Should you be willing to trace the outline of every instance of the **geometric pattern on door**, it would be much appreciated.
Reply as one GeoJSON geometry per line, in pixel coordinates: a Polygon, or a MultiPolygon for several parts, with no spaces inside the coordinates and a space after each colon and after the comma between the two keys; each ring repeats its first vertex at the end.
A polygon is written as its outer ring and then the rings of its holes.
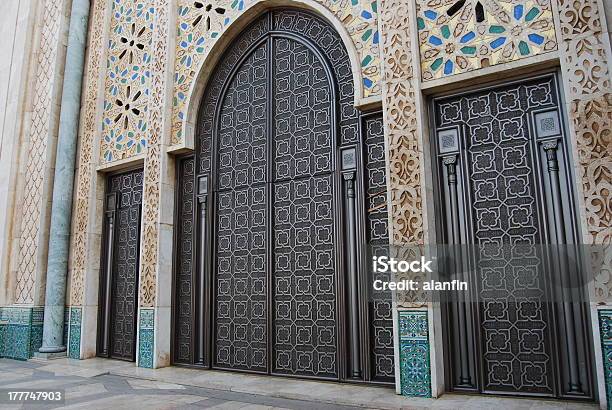
{"type": "MultiPolygon", "coordinates": [[[[536,112],[556,110],[559,105],[555,76],[541,78],[459,96],[438,99],[434,102],[435,124],[440,136],[438,157],[440,162],[440,187],[445,215],[445,235],[451,239],[454,228],[460,232],[462,243],[476,244],[474,260],[478,269],[469,272],[468,280],[474,282],[473,291],[478,302],[476,311],[461,301],[456,305],[450,304],[447,328],[455,338],[462,338],[458,326],[465,326],[468,335],[465,341],[455,339],[455,344],[464,343],[471,349],[471,337],[475,338],[476,350],[469,353],[469,359],[460,359],[458,353],[450,359],[453,386],[463,389],[474,389],[486,392],[507,392],[550,396],[563,394],[566,382],[558,369],[566,358],[557,363],[557,356],[565,341],[564,330],[554,328],[561,314],[551,300],[551,282],[559,284],[559,273],[551,270],[538,246],[550,242],[552,219],[546,205],[546,181],[548,177],[541,143],[536,140],[532,121],[536,112]],[[456,189],[460,220],[453,229],[452,205],[449,198],[456,189]],[[447,155],[450,140],[441,138],[448,129],[456,130],[459,140],[447,155]],[[476,326],[458,323],[461,313],[459,309],[466,309],[468,321],[475,320],[476,326]],[[475,361],[476,366],[462,367],[461,360],[475,361]],[[466,372],[470,381],[460,381],[457,376],[466,372]],[[457,178],[452,188],[451,171],[457,178]],[[477,373],[481,373],[482,384],[478,380],[477,373]]],[[[588,391],[588,371],[583,369],[583,387],[588,391]]],[[[588,357],[588,348],[584,342],[579,357],[588,357]]],[[[581,337],[577,327],[577,337],[581,337]]]]}
{"type": "MultiPolygon", "coordinates": [[[[110,251],[112,256],[110,272],[106,267],[109,261],[103,260],[102,266],[105,271],[101,284],[110,283],[110,304],[100,316],[110,315],[107,343],[109,347],[107,354],[113,358],[134,361],[135,357],[137,303],[137,292],[139,259],[140,225],[143,185],[143,170],[138,170],[110,176],[108,180],[107,191],[107,198],[114,195],[114,206],[113,221],[109,228],[109,220],[105,218],[104,227],[105,237],[111,234],[108,229],[112,229],[113,242],[106,245],[103,253],[105,260],[110,251]],[[105,276],[110,273],[110,281],[106,282],[105,276]]],[[[101,320],[101,337],[103,340],[105,321],[101,320]]],[[[105,211],[109,212],[107,200],[105,211]]]]}
{"type": "MultiPolygon", "coordinates": [[[[345,281],[339,270],[342,256],[337,241],[345,233],[341,224],[342,179],[335,165],[339,146],[362,143],[369,135],[371,155],[363,159],[364,166],[369,165],[374,202],[386,196],[384,161],[379,148],[384,146],[381,115],[371,115],[360,134],[360,115],[353,105],[354,98],[350,60],[339,36],[326,22],[308,12],[280,9],[267,13],[247,27],[228,49],[211,75],[200,109],[194,174],[190,170],[193,159],[184,159],[179,166],[179,202],[184,206],[176,225],[181,227],[177,246],[174,362],[254,372],[336,379],[345,377],[345,358],[339,358],[338,348],[346,336],[339,334],[338,320],[345,321],[346,308],[339,305],[339,280],[345,281]],[[198,316],[197,302],[201,295],[192,293],[203,268],[212,280],[211,310],[209,318],[198,316]],[[192,202],[199,188],[192,179],[209,181],[210,196],[204,220],[194,221],[204,208],[192,202]],[[193,244],[209,228],[213,244],[202,268],[193,252],[193,244]],[[204,361],[194,359],[194,350],[200,341],[195,335],[202,320],[209,320],[212,330],[205,340],[212,340],[207,350],[197,347],[204,361]]],[[[380,294],[376,310],[361,313],[364,318],[373,313],[376,317],[375,325],[366,332],[375,366],[365,380],[393,381],[392,323],[390,315],[390,295],[380,294]]],[[[386,235],[386,210],[377,202],[371,221],[375,228],[371,240],[382,240],[386,235]]]]}

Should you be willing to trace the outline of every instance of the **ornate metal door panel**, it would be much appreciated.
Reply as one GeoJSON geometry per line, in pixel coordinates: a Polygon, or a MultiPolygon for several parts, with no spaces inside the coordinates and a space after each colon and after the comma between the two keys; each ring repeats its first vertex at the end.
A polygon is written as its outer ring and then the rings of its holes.
{"type": "MultiPolygon", "coordinates": [[[[567,167],[555,77],[548,76],[540,79],[471,94],[436,100],[434,105],[443,217],[442,235],[451,244],[476,244],[473,260],[465,257],[463,263],[474,267],[464,279],[472,283],[471,294],[478,304],[469,304],[470,296],[458,295],[458,303],[449,303],[446,324],[451,371],[450,384],[454,389],[501,393],[506,392],[555,396],[571,395],[584,396],[590,394],[590,375],[586,368],[572,383],[570,373],[580,365],[585,366],[589,353],[582,327],[586,318],[577,312],[583,322],[562,330],[557,323],[565,321],[553,301],[551,281],[556,286],[560,280],[559,273],[550,269],[539,245],[553,242],[551,233],[559,230],[554,221],[566,219],[562,224],[568,233],[568,241],[555,243],[574,243],[571,211],[557,219],[546,206],[552,195],[545,180],[550,172],[546,147],[552,137],[538,127],[537,121],[546,118],[556,121],[557,133],[552,134],[561,146],[558,156],[561,164],[567,167]],[[583,346],[575,353],[556,359],[565,346],[575,345],[576,338],[581,340],[583,346]],[[581,386],[578,390],[571,387],[578,379],[581,386]]],[[[566,180],[558,183],[571,200],[571,190],[566,180]]]]}
{"type": "Polygon", "coordinates": [[[109,177],[107,185],[108,189],[106,197],[104,230],[105,242],[101,288],[101,325],[99,335],[99,354],[118,359],[134,361],[135,357],[138,271],[139,261],[140,220],[143,184],[143,170],[138,170],[109,177]]]}
{"type": "Polygon", "coordinates": [[[175,272],[175,301],[176,311],[174,324],[175,330],[175,361],[191,363],[193,359],[193,352],[191,348],[194,343],[194,330],[193,321],[194,297],[193,284],[195,280],[194,275],[194,242],[193,237],[194,231],[193,214],[195,206],[194,188],[195,160],[192,156],[181,160],[178,165],[179,183],[177,187],[177,199],[176,206],[179,224],[176,225],[177,235],[176,251],[178,255],[175,272]]]}
{"type": "Polygon", "coordinates": [[[274,105],[273,229],[274,233],[273,256],[274,341],[272,347],[274,354],[273,372],[325,377],[337,377],[336,282],[335,276],[334,195],[332,172],[333,137],[332,132],[332,93],[330,79],[320,59],[302,43],[287,38],[277,38],[273,40],[274,52],[274,73],[273,77],[274,105]]]}
{"type": "Polygon", "coordinates": [[[267,42],[254,49],[242,64],[232,79],[221,103],[218,132],[218,144],[216,206],[216,260],[214,273],[215,293],[215,341],[214,366],[218,367],[266,372],[268,367],[267,296],[267,255],[269,244],[267,239],[269,222],[268,214],[268,143],[267,68],[269,53],[267,42]]]}
{"type": "MultiPolygon", "coordinates": [[[[365,182],[366,238],[368,244],[371,248],[372,254],[386,255],[389,241],[388,234],[388,221],[384,127],[382,115],[377,114],[364,117],[363,121],[364,135],[365,182]]],[[[395,370],[394,361],[393,330],[391,292],[382,290],[378,291],[368,286],[368,301],[371,363],[371,380],[393,383],[395,370]]],[[[382,274],[378,273],[377,277],[382,279],[382,274]]],[[[365,265],[370,267],[370,262],[365,265]]]]}
{"type": "Polygon", "coordinates": [[[334,228],[333,209],[333,184],[331,176],[325,175],[274,184],[274,341],[273,345],[274,357],[273,372],[335,378],[337,374],[337,358],[336,297],[334,228]]]}
{"type": "MultiPolygon", "coordinates": [[[[192,157],[181,161],[178,168],[180,179],[178,224],[175,277],[174,362],[255,372],[335,379],[347,377],[347,363],[339,351],[347,351],[345,316],[343,253],[338,243],[347,235],[342,223],[354,226],[365,223],[365,209],[358,214],[364,222],[350,219],[343,210],[347,186],[335,166],[340,149],[357,149],[360,138],[360,117],[353,105],[352,77],[348,55],[337,33],[325,22],[305,11],[280,10],[267,13],[248,27],[223,56],[209,83],[199,114],[195,176],[191,171],[192,157]]],[[[377,308],[372,311],[376,321],[370,342],[370,327],[365,325],[363,349],[372,346],[376,370],[366,375],[360,369],[370,369],[368,352],[350,351],[358,363],[352,377],[368,380],[392,381],[392,353],[390,312],[377,308]]],[[[386,218],[386,210],[379,207],[381,196],[385,197],[383,136],[379,114],[364,120],[367,125],[368,157],[360,160],[369,167],[367,189],[373,192],[370,206],[376,201],[376,209],[367,213],[373,218],[386,218]]],[[[365,239],[367,229],[359,230],[363,237],[359,249],[387,233],[378,221],[372,237],[365,239]]],[[[365,323],[368,317],[367,292],[364,288],[364,309],[353,314],[365,323]]],[[[382,305],[384,298],[390,305],[390,295],[378,295],[382,305]]]]}

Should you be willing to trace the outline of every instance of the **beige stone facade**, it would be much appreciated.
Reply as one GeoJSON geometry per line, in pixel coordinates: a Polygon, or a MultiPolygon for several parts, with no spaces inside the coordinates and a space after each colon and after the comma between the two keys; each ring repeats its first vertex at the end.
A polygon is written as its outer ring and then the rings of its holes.
{"type": "MultiPolygon", "coordinates": [[[[599,314],[612,306],[612,258],[612,227],[612,74],[609,67],[612,17],[610,0],[468,1],[456,15],[443,16],[454,0],[411,0],[345,1],[309,0],[248,0],[213,2],[223,13],[208,9],[204,14],[196,0],[91,0],[75,184],[67,305],[70,309],[69,355],[82,359],[96,356],[104,210],[105,179],[110,173],[139,166],[145,170],[139,257],[138,311],[141,319],[153,312],[152,343],[145,347],[141,333],[137,347],[153,352],[149,368],[171,365],[172,288],[175,223],[176,157],[194,151],[197,113],[209,76],[222,53],[242,29],[266,9],[287,6],[310,10],[325,19],[337,30],[349,54],[355,86],[355,106],[360,109],[377,108],[383,110],[387,165],[390,242],[395,245],[423,245],[436,243],[434,173],[431,159],[429,101],[434,95],[516,79],[543,72],[558,72],[562,83],[563,116],[568,120],[581,242],[605,246],[594,258],[593,266],[603,266],[589,288],[599,402],[605,406],[608,358],[602,352],[599,314]],[[474,20],[479,4],[483,2],[489,21],[474,20]]],[[[0,208],[0,306],[43,306],[53,172],[70,0],[10,0],[0,3],[0,208]]],[[[427,312],[431,394],[436,397],[445,391],[441,313],[438,305],[417,303],[407,297],[394,300],[395,356],[399,363],[400,331],[397,324],[399,311],[427,312]]],[[[396,365],[396,386],[400,393],[400,366],[396,365]]]]}
{"type": "Polygon", "coordinates": [[[2,53],[3,57],[2,100],[2,226],[1,254],[3,290],[2,305],[12,305],[40,306],[44,303],[44,290],[53,171],[59,112],[59,95],[61,91],[69,9],[69,2],[61,1],[40,2],[34,1],[16,0],[2,3],[3,37],[2,53]]]}

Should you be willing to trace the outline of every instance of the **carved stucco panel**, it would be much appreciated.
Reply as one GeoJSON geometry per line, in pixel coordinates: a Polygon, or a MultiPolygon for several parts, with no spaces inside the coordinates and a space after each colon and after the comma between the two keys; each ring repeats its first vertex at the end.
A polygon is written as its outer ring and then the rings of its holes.
{"type": "Polygon", "coordinates": [[[411,25],[409,8],[407,2],[392,0],[382,0],[380,15],[383,59],[383,78],[382,85],[385,122],[385,132],[388,144],[388,157],[390,168],[389,177],[390,185],[392,230],[391,228],[392,244],[418,244],[423,242],[422,198],[420,179],[420,131],[417,123],[416,98],[410,29],[411,25]]]}
{"type": "Polygon", "coordinates": [[[92,228],[93,221],[90,220],[90,211],[93,204],[92,198],[94,194],[92,185],[95,177],[96,168],[94,150],[99,149],[98,140],[97,104],[102,60],[102,45],[105,29],[105,22],[106,0],[94,0],[91,6],[89,35],[88,54],[86,64],[86,76],[79,140],[78,164],[72,227],[73,232],[71,243],[72,262],[70,284],[70,303],[74,306],[82,306],[84,299],[84,282],[88,261],[91,255],[88,251],[89,247],[88,234],[92,228]]]}
{"type": "MultiPolygon", "coordinates": [[[[398,0],[381,0],[380,5],[380,21],[382,56],[382,86],[383,108],[385,120],[385,136],[388,148],[387,155],[389,166],[390,228],[391,244],[400,246],[392,248],[392,256],[408,260],[420,256],[422,249],[414,246],[406,247],[406,245],[422,245],[424,241],[421,176],[421,129],[417,119],[418,80],[414,77],[418,69],[414,65],[413,53],[414,49],[410,33],[413,27],[409,2],[398,0]]],[[[422,305],[424,295],[419,292],[415,294],[407,292],[396,293],[398,306],[413,306],[422,305]]]]}
{"type": "Polygon", "coordinates": [[[27,162],[25,174],[26,178],[23,201],[21,209],[21,236],[20,236],[15,298],[16,303],[23,304],[34,303],[34,290],[39,253],[44,251],[39,236],[44,234],[42,229],[44,213],[43,194],[48,158],[47,151],[53,131],[51,127],[52,117],[54,113],[53,93],[54,89],[59,47],[60,27],[63,0],[46,0],[42,8],[43,13],[38,58],[36,62],[36,73],[27,157],[27,162]]]}
{"type": "Polygon", "coordinates": [[[602,40],[604,34],[599,33],[585,37],[573,37],[564,43],[565,65],[563,69],[568,78],[570,96],[570,100],[579,99],[583,97],[589,98],[609,92],[610,88],[610,75],[606,60],[606,48],[602,40]]]}
{"type": "Polygon", "coordinates": [[[577,177],[581,182],[582,192],[584,199],[584,212],[587,235],[584,242],[598,245],[591,254],[593,268],[598,272],[594,279],[595,296],[598,303],[612,304],[612,150],[612,93],[598,98],[584,101],[579,100],[571,102],[571,118],[575,132],[579,158],[577,177]]]}
{"type": "Polygon", "coordinates": [[[154,307],[156,299],[156,287],[159,252],[160,229],[161,165],[164,153],[162,148],[164,124],[168,120],[164,118],[166,94],[166,84],[168,64],[169,42],[169,0],[156,0],[156,7],[157,12],[153,42],[153,54],[151,84],[151,93],[149,115],[149,135],[148,148],[146,152],[144,174],[144,188],[143,207],[140,286],[139,305],[143,307],[154,307]]]}
{"type": "Polygon", "coordinates": [[[577,176],[582,196],[584,241],[588,244],[605,245],[591,255],[593,266],[599,271],[594,280],[595,301],[599,303],[612,303],[612,131],[612,87],[608,62],[610,57],[610,46],[602,27],[603,17],[602,3],[596,0],[575,1],[571,0],[558,0],[560,22],[562,67],[570,110],[570,125],[578,153],[577,176]]]}

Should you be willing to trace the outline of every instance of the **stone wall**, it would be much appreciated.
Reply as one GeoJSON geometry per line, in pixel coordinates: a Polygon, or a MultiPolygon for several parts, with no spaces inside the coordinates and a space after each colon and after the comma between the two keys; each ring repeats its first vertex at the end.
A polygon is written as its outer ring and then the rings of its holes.
{"type": "Polygon", "coordinates": [[[0,331],[1,337],[0,356],[27,359],[41,346],[42,326],[52,188],[59,115],[59,104],[63,78],[70,0],[7,0],[0,5],[1,30],[0,43],[0,111],[3,115],[0,119],[0,284],[0,331]]]}
{"type": "MultiPolygon", "coordinates": [[[[382,104],[387,148],[391,242],[400,245],[422,245],[436,240],[433,234],[432,196],[425,95],[471,82],[507,79],[521,71],[561,65],[567,116],[571,124],[583,240],[587,243],[611,244],[612,236],[610,133],[612,122],[609,67],[610,39],[601,0],[510,0],[471,1],[395,0],[336,2],[302,0],[293,4],[315,10],[330,19],[340,31],[353,54],[355,76],[359,79],[356,104],[382,104]],[[456,3],[458,10],[448,13],[456,3]]],[[[155,367],[169,364],[170,292],[174,178],[173,154],[193,149],[193,115],[203,83],[223,45],[267,4],[259,1],[223,1],[208,10],[202,2],[187,0],[93,0],[81,130],[72,242],[70,352],[74,358],[94,355],[100,251],[100,228],[104,172],[135,164],[144,164],[145,174],[139,302],[141,335],[138,358],[140,366],[155,367]]],[[[426,339],[428,365],[422,367],[429,390],[420,387],[416,390],[437,396],[441,391],[441,339],[437,306],[426,306],[399,299],[396,329],[396,361],[400,363],[401,321],[409,317],[425,317],[419,345],[426,339]]],[[[605,271],[596,281],[593,291],[593,303],[609,304],[612,272],[605,271]]],[[[605,266],[612,266],[609,253],[601,253],[605,266]]]]}
{"type": "Polygon", "coordinates": [[[35,49],[32,45],[34,34],[34,25],[37,9],[35,2],[28,0],[11,0],[0,3],[0,54],[2,58],[0,62],[0,127],[0,306],[11,304],[15,299],[15,272],[17,268],[17,258],[11,258],[11,252],[19,249],[12,245],[19,240],[20,225],[14,209],[19,209],[19,204],[23,191],[23,170],[19,169],[21,149],[26,139],[22,132],[25,128],[25,121],[28,116],[27,112],[28,76],[32,54],[35,49]]]}

